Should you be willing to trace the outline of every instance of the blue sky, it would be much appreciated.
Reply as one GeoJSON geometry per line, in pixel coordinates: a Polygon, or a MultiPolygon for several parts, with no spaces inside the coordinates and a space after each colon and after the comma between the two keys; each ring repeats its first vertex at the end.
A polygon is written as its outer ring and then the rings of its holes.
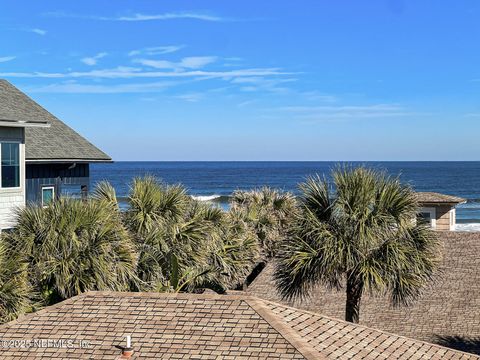
{"type": "Polygon", "coordinates": [[[480,1],[402,1],[288,0],[236,1],[44,1],[0,1],[0,78],[6,78],[108,153],[116,160],[480,160],[480,1]]]}

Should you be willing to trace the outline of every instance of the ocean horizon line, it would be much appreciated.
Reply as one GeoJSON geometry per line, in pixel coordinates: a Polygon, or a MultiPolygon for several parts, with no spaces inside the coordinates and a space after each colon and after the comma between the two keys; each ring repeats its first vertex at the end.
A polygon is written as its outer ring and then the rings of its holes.
{"type": "Polygon", "coordinates": [[[160,162],[173,163],[199,163],[203,162],[210,163],[266,163],[335,163],[443,163],[441,162],[450,163],[473,163],[480,162],[480,160],[113,160],[114,163],[122,162],[123,163],[156,163],[160,162]]]}

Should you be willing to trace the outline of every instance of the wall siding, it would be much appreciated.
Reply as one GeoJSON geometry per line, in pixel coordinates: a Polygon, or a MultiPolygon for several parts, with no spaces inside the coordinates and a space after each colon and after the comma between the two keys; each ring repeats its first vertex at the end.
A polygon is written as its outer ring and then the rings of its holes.
{"type": "Polygon", "coordinates": [[[449,206],[439,206],[437,207],[436,208],[436,230],[443,231],[449,231],[450,229],[450,213],[451,207],[449,206]]]}
{"type": "Polygon", "coordinates": [[[55,196],[58,196],[62,191],[62,186],[67,185],[78,185],[79,191],[82,185],[89,185],[89,164],[78,164],[74,167],[71,166],[74,164],[27,164],[26,195],[26,201],[29,203],[41,203],[42,195],[41,191],[43,186],[54,186],[55,196]]]}

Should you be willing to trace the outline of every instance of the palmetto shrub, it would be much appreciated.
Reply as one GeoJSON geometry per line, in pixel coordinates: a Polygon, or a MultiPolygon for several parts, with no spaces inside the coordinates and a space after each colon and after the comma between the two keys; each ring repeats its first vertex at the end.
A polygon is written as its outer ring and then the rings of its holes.
{"type": "Polygon", "coordinates": [[[136,261],[137,257],[134,244],[128,231],[122,223],[119,212],[115,210],[111,202],[94,199],[85,202],[77,199],[62,198],[45,207],[31,204],[17,213],[18,224],[16,230],[7,236],[8,241],[18,254],[22,254],[28,264],[28,272],[35,288],[47,305],[90,290],[128,290],[129,284],[135,277],[136,261]]]}
{"type": "Polygon", "coordinates": [[[257,190],[247,191],[238,191],[234,192],[231,202],[231,212],[235,213],[237,217],[242,217],[244,222],[248,224],[256,235],[260,244],[263,258],[264,260],[274,257],[282,241],[286,238],[287,232],[293,221],[298,210],[295,198],[291,193],[265,187],[257,190]]]}
{"type": "Polygon", "coordinates": [[[161,183],[153,177],[143,177],[133,181],[128,199],[129,209],[125,215],[125,223],[134,236],[138,255],[137,275],[140,282],[132,285],[140,290],[177,291],[194,291],[199,288],[208,287],[220,292],[237,285],[250,271],[258,256],[258,245],[252,232],[242,220],[230,216],[219,209],[208,204],[199,202],[187,195],[185,188],[179,185],[169,186],[161,183]]]}
{"type": "Polygon", "coordinates": [[[6,322],[12,320],[29,309],[32,303],[33,292],[28,275],[28,265],[23,257],[15,251],[11,251],[10,245],[5,239],[4,235],[0,237],[0,323],[6,322]]]}

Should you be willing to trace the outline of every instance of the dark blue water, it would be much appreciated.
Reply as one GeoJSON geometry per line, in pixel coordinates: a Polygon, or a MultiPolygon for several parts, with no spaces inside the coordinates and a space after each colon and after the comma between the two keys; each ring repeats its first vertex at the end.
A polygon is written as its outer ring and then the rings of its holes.
{"type": "MultiPolygon", "coordinates": [[[[115,188],[119,197],[125,197],[128,192],[130,182],[135,177],[142,176],[148,174],[153,175],[169,184],[181,183],[186,186],[190,194],[197,196],[221,196],[223,200],[236,189],[248,190],[264,186],[270,186],[288,191],[297,192],[297,185],[309,175],[316,174],[324,174],[328,176],[330,170],[338,164],[337,162],[116,162],[112,164],[91,164],[91,186],[101,180],[109,180],[115,188]]],[[[392,175],[399,176],[406,183],[410,183],[417,191],[432,191],[459,196],[468,199],[468,203],[459,206],[457,213],[457,222],[468,223],[480,223],[480,162],[353,162],[352,165],[364,165],[384,170],[392,175]]]]}

